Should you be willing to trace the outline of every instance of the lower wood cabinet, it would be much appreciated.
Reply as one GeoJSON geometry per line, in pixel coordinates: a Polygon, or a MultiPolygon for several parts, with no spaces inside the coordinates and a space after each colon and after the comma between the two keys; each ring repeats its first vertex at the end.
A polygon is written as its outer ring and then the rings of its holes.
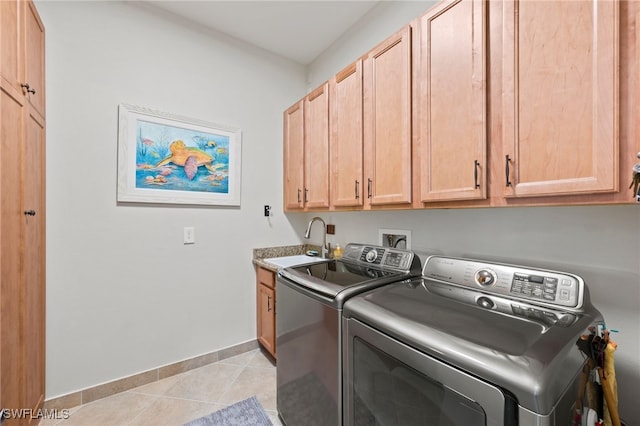
{"type": "Polygon", "coordinates": [[[257,267],[257,338],[260,344],[276,359],[276,341],[275,326],[276,322],[275,299],[275,272],[261,267],[257,267]]]}

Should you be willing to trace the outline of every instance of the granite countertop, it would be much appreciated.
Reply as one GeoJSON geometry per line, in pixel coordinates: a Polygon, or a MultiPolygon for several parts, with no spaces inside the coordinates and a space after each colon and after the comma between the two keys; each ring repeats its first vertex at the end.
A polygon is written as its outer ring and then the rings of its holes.
{"type": "Polygon", "coordinates": [[[264,259],[279,257],[300,255],[304,254],[309,250],[320,250],[320,246],[305,244],[301,244],[299,245],[281,246],[275,247],[257,248],[253,249],[253,259],[252,261],[254,265],[276,272],[279,270],[277,266],[266,261],[264,259]]]}

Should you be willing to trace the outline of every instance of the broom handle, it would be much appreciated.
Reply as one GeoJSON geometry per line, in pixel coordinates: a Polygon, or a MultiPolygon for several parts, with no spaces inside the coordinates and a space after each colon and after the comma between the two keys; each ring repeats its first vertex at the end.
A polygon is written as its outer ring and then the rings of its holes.
{"type": "Polygon", "coordinates": [[[611,419],[613,426],[621,426],[616,403],[614,398],[613,391],[606,378],[604,372],[603,368],[597,368],[604,396],[611,419]]]}

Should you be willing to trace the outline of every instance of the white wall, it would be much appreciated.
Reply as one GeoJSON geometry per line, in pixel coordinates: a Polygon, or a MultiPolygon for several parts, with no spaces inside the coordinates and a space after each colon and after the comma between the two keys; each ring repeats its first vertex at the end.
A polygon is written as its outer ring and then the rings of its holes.
{"type": "Polygon", "coordinates": [[[305,71],[302,67],[223,36],[211,33],[151,10],[123,2],[36,2],[46,29],[47,130],[47,399],[254,339],[255,335],[255,276],[251,261],[253,248],[299,243],[299,236],[282,213],[282,111],[305,93],[305,71]],[[116,204],[117,136],[117,104],[127,103],[242,128],[242,199],[240,208],[136,205],[116,204]],[[184,226],[195,226],[196,245],[182,245],[184,226]],[[263,217],[263,204],[273,205],[273,217],[269,220],[263,217]]]}
{"type": "Polygon", "coordinates": [[[590,290],[592,303],[601,311],[609,328],[620,330],[611,337],[619,344],[615,356],[621,415],[629,425],[640,424],[640,409],[637,403],[637,390],[640,386],[640,269],[640,205],[622,206],[583,206],[476,209],[335,213],[319,214],[328,222],[336,225],[336,234],[328,239],[333,243],[357,242],[379,244],[378,229],[385,228],[410,230],[412,234],[412,247],[424,261],[428,255],[436,254],[492,260],[570,272],[582,276],[590,290]]]}
{"type": "Polygon", "coordinates": [[[426,1],[401,1],[382,1],[372,9],[357,23],[312,62],[308,70],[308,78],[309,90],[312,90],[360,57],[365,54],[372,48],[392,34],[408,24],[440,0],[426,1]]]}
{"type": "MultiPolygon", "coordinates": [[[[436,253],[448,255],[498,260],[571,272],[582,276],[590,289],[593,303],[603,314],[609,328],[621,330],[612,337],[619,345],[616,355],[617,380],[620,391],[620,409],[622,417],[630,424],[640,424],[640,407],[635,396],[640,384],[640,259],[640,205],[622,206],[548,207],[442,210],[386,212],[361,212],[320,214],[326,221],[336,225],[336,235],[329,240],[343,244],[350,242],[378,243],[378,228],[408,229],[412,231],[412,246],[424,259],[427,255],[436,253]]],[[[308,87],[316,87],[399,28],[431,7],[431,2],[383,2],[311,64],[308,74],[308,87]]]]}

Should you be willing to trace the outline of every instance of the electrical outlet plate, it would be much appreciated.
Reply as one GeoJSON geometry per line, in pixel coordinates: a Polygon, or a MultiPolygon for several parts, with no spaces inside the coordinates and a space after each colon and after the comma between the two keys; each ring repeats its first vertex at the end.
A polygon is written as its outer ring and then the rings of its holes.
{"type": "Polygon", "coordinates": [[[195,242],[195,231],[194,227],[185,227],[184,230],[184,244],[194,244],[195,242]]]}
{"type": "Polygon", "coordinates": [[[379,229],[379,245],[385,247],[394,247],[394,248],[410,250],[411,248],[411,230],[387,229],[379,229]]]}

